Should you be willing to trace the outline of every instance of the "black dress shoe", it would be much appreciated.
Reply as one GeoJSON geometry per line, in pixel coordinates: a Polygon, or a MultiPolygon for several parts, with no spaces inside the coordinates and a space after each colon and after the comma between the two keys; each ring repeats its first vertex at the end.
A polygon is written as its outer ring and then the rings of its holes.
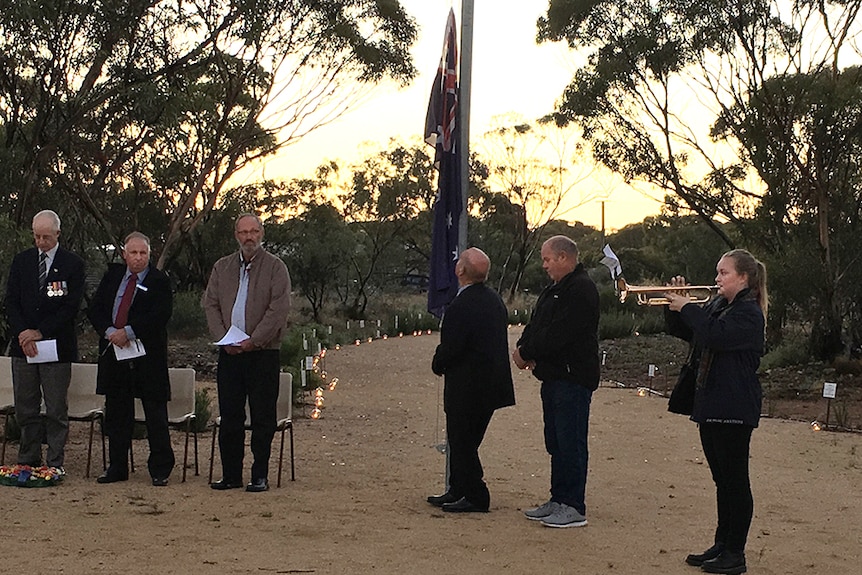
{"type": "Polygon", "coordinates": [[[128,476],[123,476],[106,471],[96,479],[97,483],[101,484],[105,484],[124,481],[128,481],[128,476]]]}
{"type": "Polygon", "coordinates": [[[685,562],[690,565],[699,567],[706,561],[713,559],[719,556],[724,549],[724,543],[716,543],[701,554],[690,554],[686,557],[685,562]]]}
{"type": "Polygon", "coordinates": [[[222,479],[218,481],[210,484],[210,487],[215,490],[225,490],[241,488],[243,486],[242,482],[233,482],[222,479]]]}
{"type": "Polygon", "coordinates": [[[470,512],[488,512],[488,508],[482,508],[475,505],[469,501],[464,497],[462,497],[454,502],[442,504],[442,510],[445,512],[465,513],[470,512]]]}
{"type": "Polygon", "coordinates": [[[744,553],[740,551],[733,551],[725,549],[716,558],[702,562],[701,569],[708,573],[731,575],[738,575],[746,572],[747,570],[744,553]]]}
{"type": "Polygon", "coordinates": [[[437,507],[441,507],[445,504],[450,503],[454,503],[461,498],[448,491],[441,495],[433,495],[427,497],[427,502],[437,507]]]}
{"type": "Polygon", "coordinates": [[[253,479],[246,487],[246,492],[263,492],[269,490],[267,478],[261,478],[259,479],[253,479]]]}
{"type": "Polygon", "coordinates": [[[152,485],[158,487],[163,487],[168,485],[168,481],[169,481],[168,477],[160,478],[153,477],[152,480],[152,485]]]}

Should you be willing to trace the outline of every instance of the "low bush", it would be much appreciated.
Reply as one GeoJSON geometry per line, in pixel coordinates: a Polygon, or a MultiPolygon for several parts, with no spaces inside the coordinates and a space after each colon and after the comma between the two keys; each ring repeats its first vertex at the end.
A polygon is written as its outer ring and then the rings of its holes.
{"type": "Polygon", "coordinates": [[[212,399],[207,388],[197,388],[195,391],[195,418],[193,428],[195,432],[202,432],[207,429],[212,418],[212,399]]]}
{"type": "Polygon", "coordinates": [[[205,314],[201,304],[201,292],[197,291],[181,292],[174,294],[173,303],[173,312],[168,325],[169,338],[192,338],[208,333],[208,329],[205,314]]]}
{"type": "Polygon", "coordinates": [[[634,334],[635,330],[635,319],[631,314],[624,312],[609,312],[601,315],[599,325],[599,339],[603,340],[608,339],[615,339],[628,337],[634,334]]]}
{"type": "Polygon", "coordinates": [[[809,353],[807,341],[803,337],[797,336],[792,337],[787,337],[777,346],[764,355],[761,361],[761,370],[766,370],[774,368],[793,366],[808,363],[809,359],[809,353]]]}

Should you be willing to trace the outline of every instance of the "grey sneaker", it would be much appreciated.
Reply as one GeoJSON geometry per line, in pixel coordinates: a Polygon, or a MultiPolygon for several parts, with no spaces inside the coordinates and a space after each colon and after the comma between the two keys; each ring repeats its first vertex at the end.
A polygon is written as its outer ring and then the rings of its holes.
{"type": "Polygon", "coordinates": [[[556,510],[551,514],[540,519],[543,526],[558,528],[575,527],[581,527],[587,525],[587,520],[585,516],[572,507],[564,504],[557,504],[556,510]]]}
{"type": "Polygon", "coordinates": [[[545,503],[537,507],[525,510],[524,514],[528,519],[537,521],[541,520],[555,512],[559,504],[550,500],[545,503]]]}

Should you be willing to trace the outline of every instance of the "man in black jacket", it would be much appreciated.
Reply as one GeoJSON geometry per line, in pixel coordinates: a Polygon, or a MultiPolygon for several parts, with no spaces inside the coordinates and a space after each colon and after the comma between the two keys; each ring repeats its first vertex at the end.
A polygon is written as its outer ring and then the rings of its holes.
{"type": "Polygon", "coordinates": [[[88,309],[88,317],[100,337],[97,385],[97,393],[105,395],[106,411],[105,427],[109,440],[110,466],[97,480],[100,484],[127,480],[129,475],[129,453],[135,419],[135,398],[141,398],[145,416],[150,453],[147,466],[154,486],[166,486],[175,462],[169,431],[167,405],[170,395],[167,344],[167,325],[172,313],[172,296],[169,279],[163,272],[149,265],[150,247],[149,237],[134,231],[125,238],[123,250],[124,264],[111,264],[101,280],[88,309]],[[123,353],[134,348],[142,355],[128,357],[123,353]]]}
{"type": "Polygon", "coordinates": [[[541,382],[545,446],[551,457],[551,499],[539,507],[524,511],[527,517],[549,527],[578,527],[587,525],[585,499],[588,458],[588,428],[591,397],[599,382],[598,334],[599,300],[597,289],[580,262],[577,244],[566,236],[554,236],[544,243],[541,250],[543,267],[553,283],[540,294],[530,321],[525,328],[512,356],[520,369],[530,369],[541,382]]]}
{"type": "Polygon", "coordinates": [[[441,328],[441,338],[432,361],[432,369],[435,374],[445,376],[444,397],[450,465],[450,488],[444,495],[428,497],[428,502],[448,512],[488,512],[490,500],[489,491],[483,479],[483,471],[478,451],[494,411],[499,408],[514,405],[515,401],[508,350],[508,316],[506,308],[498,294],[484,283],[488,276],[490,261],[486,254],[477,248],[469,248],[462,253],[454,269],[459,282],[459,292],[446,311],[441,328]]]}
{"type": "Polygon", "coordinates": [[[5,300],[11,338],[12,371],[16,417],[22,430],[17,463],[38,467],[42,461],[41,442],[44,431],[47,441],[46,462],[48,466],[62,468],[68,431],[68,392],[71,376],[71,364],[78,359],[76,320],[85,285],[85,266],[82,259],[59,245],[60,219],[52,210],[43,210],[35,215],[31,223],[35,246],[16,255],[10,267],[5,300]],[[44,426],[40,412],[43,401],[45,406],[44,426]],[[54,358],[50,351],[57,352],[54,358]]]}

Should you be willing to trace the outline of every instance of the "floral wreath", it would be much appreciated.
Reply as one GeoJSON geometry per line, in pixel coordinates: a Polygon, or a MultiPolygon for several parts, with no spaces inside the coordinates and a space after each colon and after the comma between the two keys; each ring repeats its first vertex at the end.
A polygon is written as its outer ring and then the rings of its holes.
{"type": "Polygon", "coordinates": [[[45,466],[37,467],[32,467],[28,465],[23,465],[5,466],[0,466],[0,485],[24,487],[46,487],[55,485],[62,481],[65,476],[65,472],[62,468],[45,466]]]}

